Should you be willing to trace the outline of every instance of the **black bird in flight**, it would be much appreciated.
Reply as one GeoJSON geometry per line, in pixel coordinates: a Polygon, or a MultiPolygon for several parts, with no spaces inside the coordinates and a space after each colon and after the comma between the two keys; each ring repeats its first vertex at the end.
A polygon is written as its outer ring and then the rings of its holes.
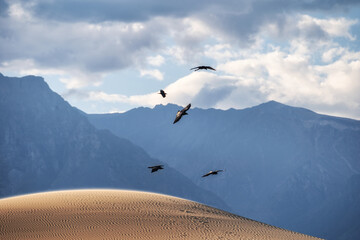
{"type": "Polygon", "coordinates": [[[216,171],[211,171],[202,176],[202,177],[206,177],[212,175],[217,175],[219,171],[220,172],[224,171],[222,170],[214,170],[216,171]]]}
{"type": "Polygon", "coordinates": [[[161,94],[162,97],[165,98],[167,93],[163,90],[161,89],[159,93],[157,94],[161,94]]]}
{"type": "Polygon", "coordinates": [[[161,169],[165,169],[163,167],[163,165],[158,165],[154,166],[147,167],[153,170],[151,170],[151,174],[152,173],[157,171],[161,169]]]}
{"type": "Polygon", "coordinates": [[[193,68],[189,69],[192,70],[193,70],[197,71],[202,69],[206,70],[210,70],[217,71],[215,69],[209,66],[198,66],[193,68]]]}
{"type": "Polygon", "coordinates": [[[191,104],[188,104],[187,106],[180,111],[177,112],[176,117],[173,123],[174,124],[179,121],[182,117],[184,115],[188,115],[187,110],[189,110],[191,106],[191,104]]]}

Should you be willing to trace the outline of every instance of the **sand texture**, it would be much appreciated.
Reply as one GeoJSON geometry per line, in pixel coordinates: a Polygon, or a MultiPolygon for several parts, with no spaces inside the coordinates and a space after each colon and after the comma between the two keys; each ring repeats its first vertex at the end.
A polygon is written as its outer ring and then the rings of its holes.
{"type": "Polygon", "coordinates": [[[191,201],[170,196],[144,192],[115,190],[75,190],[73,191],[64,191],[40,193],[0,199],[0,239],[8,240],[15,239],[167,239],[259,239],[318,239],[309,236],[278,228],[235,215],[191,201]]]}

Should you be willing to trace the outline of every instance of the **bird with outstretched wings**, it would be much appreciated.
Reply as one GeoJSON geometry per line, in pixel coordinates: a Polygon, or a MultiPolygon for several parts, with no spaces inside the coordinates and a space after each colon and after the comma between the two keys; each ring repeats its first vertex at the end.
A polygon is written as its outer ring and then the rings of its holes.
{"type": "Polygon", "coordinates": [[[164,169],[163,166],[164,165],[155,165],[157,166],[153,166],[147,167],[151,169],[151,173],[155,172],[159,170],[164,169]]]}
{"type": "Polygon", "coordinates": [[[161,89],[159,93],[157,94],[161,94],[162,97],[165,98],[167,93],[163,90],[161,89]]]}
{"type": "Polygon", "coordinates": [[[176,117],[173,123],[174,124],[179,121],[182,117],[184,115],[188,115],[187,111],[190,109],[191,105],[192,104],[188,104],[186,107],[181,110],[180,110],[177,112],[176,117]]]}
{"type": "Polygon", "coordinates": [[[220,172],[224,171],[222,170],[214,170],[216,171],[211,171],[203,175],[202,177],[206,177],[212,175],[217,175],[219,171],[220,172]]]}
{"type": "Polygon", "coordinates": [[[206,70],[210,70],[217,71],[215,69],[209,66],[199,66],[189,69],[192,70],[197,71],[202,69],[206,70]]]}

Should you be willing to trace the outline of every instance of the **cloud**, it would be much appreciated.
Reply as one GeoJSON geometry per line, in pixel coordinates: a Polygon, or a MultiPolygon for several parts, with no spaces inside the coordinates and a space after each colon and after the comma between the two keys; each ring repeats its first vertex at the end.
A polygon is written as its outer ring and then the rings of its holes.
{"type": "MultiPolygon", "coordinates": [[[[274,100],[293,105],[307,107],[320,112],[335,113],[328,110],[335,106],[342,106],[346,109],[352,109],[352,111],[347,112],[346,116],[360,118],[360,97],[358,93],[360,89],[360,83],[358,80],[360,76],[360,52],[350,52],[346,51],[341,54],[339,58],[328,63],[319,65],[313,64],[308,56],[302,56],[298,52],[288,53],[278,50],[274,51],[262,54],[255,54],[250,58],[229,62],[219,66],[217,68],[238,79],[238,89],[246,88],[248,92],[253,92],[258,97],[260,102],[266,100],[274,100]]],[[[232,95],[228,98],[238,97],[235,90],[232,95]]]]}
{"type": "Polygon", "coordinates": [[[149,64],[149,65],[158,67],[164,64],[165,60],[163,56],[159,55],[155,55],[157,56],[149,56],[147,59],[147,60],[149,64]]]}
{"type": "MultiPolygon", "coordinates": [[[[345,1],[337,0],[290,1],[280,0],[273,0],[267,1],[257,0],[253,1],[245,0],[229,0],[221,2],[214,0],[201,0],[197,1],[185,0],[176,2],[174,1],[166,3],[161,0],[144,1],[138,0],[108,0],[104,1],[84,0],[59,0],[55,1],[43,0],[34,0],[30,1],[24,0],[18,0],[22,5],[27,4],[27,9],[35,15],[45,19],[76,22],[80,21],[93,22],[118,21],[125,22],[144,22],[156,17],[185,18],[194,15],[201,14],[211,21],[212,17],[221,17],[216,19],[216,23],[223,19],[222,24],[224,27],[228,19],[238,16],[253,16],[256,14],[258,19],[264,16],[264,19],[269,19],[271,15],[287,11],[311,10],[338,11],[344,10],[353,5],[359,4],[358,0],[349,0],[345,1]],[[232,16],[229,18],[223,18],[227,15],[232,16]]],[[[246,17],[247,20],[253,20],[256,18],[250,17],[246,17]]],[[[250,22],[250,25],[254,26],[256,25],[250,22]]]]}
{"type": "MultiPolygon", "coordinates": [[[[85,21],[96,22],[109,21],[136,22],[140,21],[142,22],[158,16],[165,17],[169,16],[176,17],[182,17],[192,12],[197,11],[205,6],[203,2],[199,1],[195,2],[189,0],[185,0],[177,2],[166,3],[158,0],[149,1],[131,0],[108,0],[104,1],[84,0],[61,0],[57,1],[37,0],[35,5],[30,8],[35,14],[47,19],[54,19],[64,21],[85,21]]],[[[209,1],[208,4],[210,4],[215,1],[209,1]]]]}
{"type": "Polygon", "coordinates": [[[103,74],[99,73],[92,73],[80,71],[75,68],[68,67],[58,68],[55,66],[51,67],[47,66],[42,66],[38,64],[32,59],[21,59],[19,60],[5,61],[0,64],[0,71],[4,71],[17,72],[21,75],[55,76],[64,84],[67,89],[76,89],[88,86],[88,85],[97,86],[101,85],[103,76],[103,74]]]}
{"type": "Polygon", "coordinates": [[[155,70],[140,70],[140,75],[143,76],[148,76],[156,79],[157,80],[162,81],[164,79],[163,74],[157,69],[153,69],[155,70]]]}
{"type": "Polygon", "coordinates": [[[196,72],[184,77],[164,88],[167,93],[167,98],[162,98],[155,92],[143,95],[125,96],[118,94],[107,94],[103,92],[93,92],[88,96],[89,100],[95,101],[99,100],[107,102],[129,103],[135,105],[153,107],[158,104],[163,104],[172,103],[180,105],[185,105],[191,102],[195,106],[205,108],[213,107],[219,102],[226,98],[235,88],[235,83],[234,79],[227,77],[220,77],[212,73],[196,72]]]}
{"type": "Polygon", "coordinates": [[[118,94],[108,94],[104,92],[100,91],[90,91],[88,95],[88,99],[96,101],[114,102],[127,102],[128,100],[129,99],[125,96],[118,94]]]}
{"type": "MultiPolygon", "coordinates": [[[[17,61],[31,60],[34,68],[41,69],[58,69],[68,73],[75,72],[82,72],[83,76],[99,75],[109,72],[126,68],[130,66],[141,66],[147,64],[143,56],[148,51],[154,51],[160,47],[163,26],[160,20],[154,20],[150,23],[132,23],[110,22],[98,23],[94,24],[85,22],[78,22],[74,23],[47,21],[42,21],[25,11],[20,5],[12,4],[10,8],[11,13],[9,18],[2,18],[0,22],[1,33],[0,36],[0,62],[4,68],[5,64],[17,61]]],[[[94,78],[74,76],[67,80],[74,79],[77,83],[73,85],[81,86],[85,86],[92,83],[94,78]]],[[[24,71],[23,67],[19,65],[19,71],[24,71]]]]}
{"type": "MultiPolygon", "coordinates": [[[[23,59],[32,59],[37,67],[62,68],[71,67],[83,72],[107,72],[119,70],[133,66],[142,66],[154,64],[161,64],[161,58],[157,58],[158,62],[146,61],[152,52],[162,52],[174,57],[182,63],[188,62],[195,63],[200,61],[206,50],[204,42],[211,40],[224,44],[233,41],[238,43],[243,47],[249,47],[257,41],[256,35],[268,21],[275,26],[278,32],[288,35],[290,31],[286,30],[286,26],[292,26],[291,21],[285,14],[279,14],[280,10],[286,8],[290,9],[303,8],[307,4],[295,4],[291,1],[230,1],[219,4],[215,1],[199,2],[194,3],[189,1],[178,3],[165,4],[161,1],[153,1],[141,4],[136,1],[70,1],[66,0],[58,1],[38,0],[36,1],[11,1],[5,2],[9,16],[3,16],[0,22],[1,33],[0,38],[0,62],[23,59]],[[171,46],[163,38],[170,38],[171,46]],[[134,16],[128,19],[125,15],[134,16]],[[126,14],[120,13],[126,10],[126,14]]],[[[306,33],[308,37],[318,35],[345,36],[354,39],[347,29],[355,23],[345,19],[333,19],[333,23],[304,16],[302,23],[298,21],[297,31],[306,33]]],[[[342,2],[331,1],[328,5],[336,5],[343,6],[342,2]]],[[[317,1],[312,1],[311,6],[324,7],[317,1]]]]}
{"type": "Polygon", "coordinates": [[[130,96],[106,93],[101,87],[106,75],[130,68],[139,72],[141,76],[149,77],[162,81],[165,73],[171,76],[174,66],[202,64],[210,64],[219,70],[215,73],[197,72],[181,78],[172,83],[167,80],[162,82],[168,84],[164,89],[169,93],[167,98],[160,99],[161,103],[169,102],[184,105],[190,102],[201,107],[240,108],[273,99],[286,103],[307,107],[316,106],[319,111],[335,111],[336,106],[346,109],[348,116],[359,116],[359,99],[355,93],[359,91],[358,50],[351,49],[349,45],[358,47],[356,31],[352,31],[359,20],[342,17],[347,9],[359,6],[359,1],[316,0],[310,1],[261,0],[195,1],[188,0],[177,2],[126,0],[119,1],[69,0],[37,0],[25,1],[21,0],[7,1],[0,0],[0,70],[18,72],[22,74],[55,75],[69,89],[65,96],[94,101],[151,106],[159,103],[159,95],[155,93],[130,96]],[[324,17],[314,17],[314,13],[324,17]]]}
{"type": "Polygon", "coordinates": [[[337,37],[341,37],[346,38],[353,41],[356,38],[350,34],[350,28],[359,22],[356,20],[351,20],[343,18],[331,18],[321,19],[305,15],[297,14],[299,15],[288,15],[279,21],[275,21],[268,24],[263,25],[261,30],[263,34],[267,34],[272,37],[283,39],[295,38],[299,38],[307,40],[322,41],[328,41],[332,38],[337,37]]]}
{"type": "MultiPolygon", "coordinates": [[[[135,63],[139,65],[142,61],[139,55],[143,56],[147,50],[158,50],[162,48],[162,39],[166,36],[170,36],[175,43],[171,50],[180,59],[190,60],[186,57],[203,53],[203,42],[210,38],[222,41],[226,39],[238,43],[244,47],[248,47],[256,41],[256,35],[263,25],[268,22],[280,25],[288,17],[282,12],[287,11],[297,11],[311,7],[329,9],[335,6],[347,6],[352,2],[328,1],[326,5],[322,1],[300,2],[275,0],[271,1],[230,1],[220,3],[216,1],[187,1],[167,3],[155,0],[145,2],[141,1],[121,1],[109,0],[100,2],[91,0],[83,1],[76,1],[62,0],[56,1],[39,0],[35,1],[9,1],[4,3],[8,5],[9,18],[3,18],[2,31],[7,35],[2,40],[2,46],[19,46],[19,51],[10,48],[6,55],[10,58],[25,54],[27,58],[33,58],[40,64],[75,64],[83,63],[80,67],[85,71],[108,71],[125,68],[135,63]]],[[[312,24],[313,30],[307,27],[311,36],[313,32],[321,33],[316,27],[324,24],[320,23],[312,24]]],[[[333,28],[332,33],[337,35],[341,28],[333,28]]]]}
{"type": "Polygon", "coordinates": [[[195,107],[208,108],[214,107],[222,109],[235,108],[242,108],[255,105],[270,100],[276,100],[287,104],[309,108],[321,113],[345,116],[360,119],[360,97],[358,93],[360,89],[360,52],[353,51],[343,48],[335,48],[328,44],[328,48],[319,49],[317,55],[325,55],[332,52],[336,52],[336,57],[328,57],[326,62],[313,62],[312,56],[313,52],[307,51],[299,51],[295,47],[289,52],[287,48],[273,48],[263,53],[256,52],[248,53],[240,59],[225,62],[217,66],[217,72],[194,72],[163,88],[168,94],[166,99],[160,99],[157,93],[124,97],[103,98],[109,100],[130,103],[134,105],[153,107],[157,104],[175,103],[183,106],[191,102],[195,107]]]}
{"type": "Polygon", "coordinates": [[[6,15],[8,11],[8,6],[9,8],[7,1],[3,0],[0,0],[0,17],[6,15]]]}
{"type": "Polygon", "coordinates": [[[200,20],[194,17],[188,17],[188,18],[168,20],[167,22],[172,44],[167,47],[166,54],[175,58],[179,62],[183,64],[188,63],[195,63],[200,61],[202,57],[205,48],[204,41],[215,40],[215,36],[213,33],[213,29],[207,23],[200,20]]]}
{"type": "MultiPolygon", "coordinates": [[[[157,92],[152,93],[144,95],[124,96],[126,95],[118,94],[109,94],[102,91],[90,91],[86,96],[86,102],[87,101],[99,102],[116,103],[124,103],[133,105],[138,106],[147,106],[152,107],[156,105],[161,103],[165,104],[169,103],[167,99],[164,99],[157,94],[157,92]]],[[[81,96],[81,97],[85,97],[85,96],[81,96]]]]}
{"type": "Polygon", "coordinates": [[[341,47],[333,47],[335,48],[331,48],[323,53],[322,56],[322,61],[328,63],[334,60],[334,58],[340,56],[344,53],[345,49],[341,47]]]}

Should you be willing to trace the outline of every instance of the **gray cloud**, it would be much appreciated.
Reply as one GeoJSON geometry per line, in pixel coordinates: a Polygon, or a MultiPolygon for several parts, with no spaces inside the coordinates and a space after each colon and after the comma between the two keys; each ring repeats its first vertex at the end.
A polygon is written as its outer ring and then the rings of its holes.
{"type": "Polygon", "coordinates": [[[78,23],[40,22],[33,20],[27,21],[22,19],[18,20],[14,20],[9,18],[5,18],[0,21],[0,62],[10,61],[18,59],[32,59],[36,65],[44,67],[60,68],[75,67],[80,71],[95,72],[109,71],[117,69],[121,69],[136,64],[140,64],[146,61],[143,56],[146,51],[155,50],[161,47],[161,37],[166,29],[163,27],[161,22],[153,22],[139,26],[135,24],[111,23],[103,23],[94,25],[87,23],[78,23]]]}
{"type": "MultiPolygon", "coordinates": [[[[294,27],[292,22],[289,22],[289,16],[295,17],[296,14],[314,12],[318,11],[330,13],[343,12],[348,10],[350,6],[356,5],[360,5],[360,1],[350,0],[346,1],[334,0],[327,0],[323,1],[319,0],[308,1],[284,0],[274,0],[270,1],[233,1],[227,5],[222,3],[221,5],[210,7],[204,11],[200,11],[195,16],[212,26],[215,32],[219,32],[221,36],[227,36],[237,43],[246,48],[255,41],[254,36],[261,28],[264,24],[273,23],[277,25],[280,31],[288,33],[286,29],[294,27]]],[[[308,37],[315,38],[327,38],[327,35],[317,26],[313,25],[305,33],[308,37]]],[[[299,35],[300,33],[293,32],[292,35],[299,35]]]]}
{"type": "Polygon", "coordinates": [[[205,85],[199,92],[192,100],[192,101],[196,106],[200,106],[204,108],[210,108],[216,106],[216,104],[228,97],[235,89],[235,87],[233,86],[223,86],[215,88],[214,87],[209,85],[205,85]]]}
{"type": "Polygon", "coordinates": [[[311,1],[273,0],[268,1],[256,0],[201,1],[192,1],[188,0],[167,2],[156,0],[149,1],[131,0],[107,0],[103,1],[89,0],[39,0],[27,1],[23,0],[11,1],[0,0],[0,64],[10,64],[15,60],[31,60],[35,69],[57,68],[66,71],[76,71],[91,74],[109,72],[126,68],[130,66],[137,68],[146,64],[146,58],[150,53],[163,54],[169,46],[166,38],[171,38],[173,50],[168,52],[168,56],[181,55],[187,61],[193,63],[202,58],[207,40],[220,39],[227,43],[232,41],[238,43],[242,47],[247,47],[255,41],[254,37],[265,24],[272,23],[276,25],[278,30],[278,37],[301,37],[314,40],[323,39],[327,40],[329,36],[319,25],[311,24],[301,29],[294,27],[296,20],[291,20],[288,15],[302,11],[343,11],[348,7],[358,3],[358,1],[315,0],[311,1]],[[18,2],[30,16],[11,16],[9,7],[18,2]],[[188,26],[183,17],[187,17],[200,22],[209,29],[201,33],[192,26],[188,26]]]}
{"type": "Polygon", "coordinates": [[[7,10],[9,6],[8,7],[8,3],[4,0],[0,0],[0,16],[3,16],[7,14],[7,10]]]}
{"type": "MultiPolygon", "coordinates": [[[[108,0],[104,1],[88,0],[59,0],[55,1],[39,0],[30,2],[21,0],[22,6],[36,17],[47,21],[32,23],[23,22],[18,24],[2,19],[0,23],[0,40],[3,46],[3,56],[17,58],[19,54],[23,58],[32,57],[45,64],[60,64],[71,63],[75,61],[84,62],[83,69],[113,69],[125,67],[133,62],[133,56],[145,49],[155,49],[160,47],[161,40],[171,31],[176,32],[173,39],[181,46],[189,50],[188,52],[200,51],[201,44],[205,38],[226,36],[244,47],[253,43],[255,35],[265,23],[275,23],[284,34],[289,34],[288,25],[293,23],[288,21],[286,13],[308,10],[338,11],[360,2],[350,0],[344,1],[328,0],[300,1],[278,0],[267,1],[231,0],[219,3],[218,1],[192,1],[188,0],[167,2],[156,0],[149,1],[131,0],[108,0]],[[81,24],[86,22],[103,24],[107,21],[117,21],[130,23],[137,22],[143,22],[147,27],[139,32],[129,32],[123,35],[114,29],[106,32],[98,31],[98,37],[94,32],[76,29],[70,26],[71,22],[82,28],[81,24]],[[155,17],[175,17],[173,18],[188,16],[198,19],[214,31],[207,36],[198,36],[184,32],[184,27],[176,22],[172,25],[149,20],[155,17]],[[109,55],[104,59],[93,51],[103,50],[104,56],[109,55]],[[88,52],[82,56],[77,54],[83,50],[88,52]],[[121,54],[122,58],[114,56],[116,52],[121,54]],[[63,26],[59,28],[59,23],[63,21],[63,26]],[[42,51],[38,51],[41,44],[42,51]],[[83,57],[90,60],[84,61],[83,57]],[[10,48],[16,45],[15,49],[10,48]]],[[[318,26],[314,25],[304,33],[309,37],[328,37],[318,26]]],[[[10,2],[0,0],[0,9],[6,9],[10,2]]]]}
{"type": "Polygon", "coordinates": [[[216,1],[208,1],[204,2],[187,0],[166,2],[157,0],[150,1],[132,0],[107,0],[103,1],[91,0],[68,0],[56,1],[38,0],[32,8],[36,15],[46,18],[55,19],[63,21],[115,21],[133,22],[136,21],[145,21],[156,16],[162,16],[183,17],[199,10],[216,1]]]}
{"type": "MultiPolygon", "coordinates": [[[[160,16],[185,17],[197,12],[207,12],[210,14],[215,14],[222,11],[233,12],[242,12],[245,7],[250,6],[252,14],[258,17],[273,15],[273,13],[280,13],[286,11],[297,10],[301,9],[308,10],[315,10],[334,11],[345,10],[349,5],[359,4],[358,0],[319,0],[307,1],[285,0],[277,0],[265,1],[259,0],[255,1],[243,0],[242,1],[230,0],[220,2],[215,0],[199,1],[186,0],[180,1],[170,1],[166,2],[161,0],[144,1],[140,0],[107,0],[103,1],[91,0],[58,0],[54,1],[44,0],[33,1],[31,8],[38,16],[65,21],[123,21],[127,22],[140,21],[145,21],[153,17],[160,16]]],[[[24,3],[29,1],[22,0],[24,3]]]]}
{"type": "Polygon", "coordinates": [[[74,98],[83,100],[87,100],[89,97],[89,93],[86,91],[75,89],[70,89],[61,94],[61,96],[67,99],[70,98],[74,98]]]}

